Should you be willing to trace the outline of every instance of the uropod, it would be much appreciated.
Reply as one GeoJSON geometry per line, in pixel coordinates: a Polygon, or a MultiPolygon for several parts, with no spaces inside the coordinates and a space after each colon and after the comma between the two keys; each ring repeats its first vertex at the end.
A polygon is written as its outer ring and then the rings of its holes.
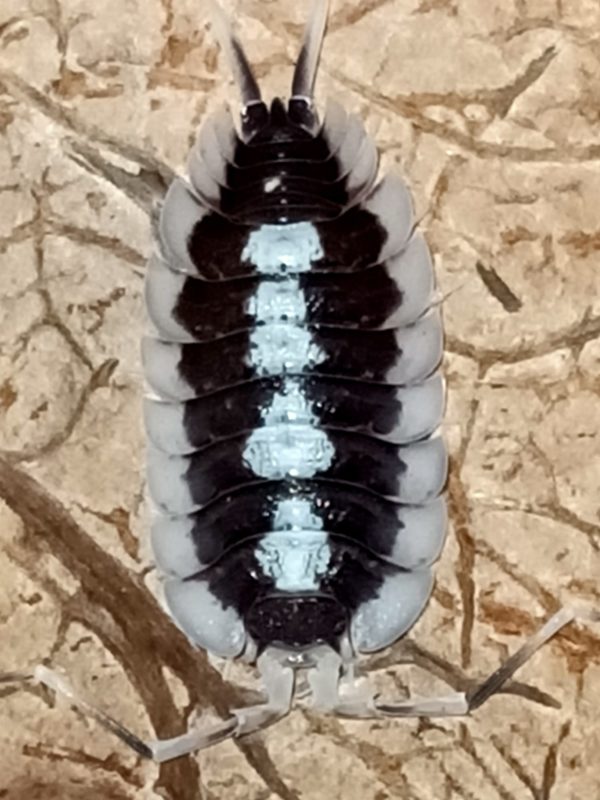
{"type": "Polygon", "coordinates": [[[316,0],[310,13],[287,102],[279,98],[266,105],[243,49],[220,8],[215,5],[214,24],[242,95],[239,127],[225,107],[205,119],[189,159],[187,178],[175,178],[162,204],[155,253],[146,272],[146,303],[152,329],[143,342],[143,362],[149,392],[143,405],[148,442],[148,489],[155,508],[151,539],[169,613],[193,644],[215,655],[256,664],[264,684],[265,702],[233,711],[226,720],[171,739],[145,742],[74,693],[65,679],[45,666],[0,676],[1,681],[39,681],[65,696],[144,756],[165,761],[269,726],[291,711],[298,672],[305,673],[314,708],[324,713],[363,718],[466,715],[486,702],[547,639],[575,619],[600,620],[596,610],[563,608],[494,673],[467,692],[386,703],[354,679],[360,655],[386,648],[412,627],[427,604],[432,589],[432,566],[441,554],[446,532],[447,453],[438,431],[444,408],[444,386],[440,370],[443,344],[432,262],[424,237],[416,228],[406,183],[392,174],[378,179],[378,153],[360,118],[329,101],[320,119],[312,97],[327,15],[327,0],[316,0]]]}

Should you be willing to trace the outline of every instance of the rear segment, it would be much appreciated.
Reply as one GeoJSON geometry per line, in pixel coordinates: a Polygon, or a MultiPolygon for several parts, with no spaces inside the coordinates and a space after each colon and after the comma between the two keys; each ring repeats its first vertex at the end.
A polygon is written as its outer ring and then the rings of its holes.
{"type": "Polygon", "coordinates": [[[327,643],[337,649],[347,635],[355,652],[381,649],[407,630],[422,611],[431,590],[431,565],[439,555],[445,532],[445,447],[435,433],[443,411],[443,383],[437,371],[442,352],[441,320],[432,305],[434,282],[430,255],[421,234],[414,232],[410,199],[403,181],[389,176],[376,185],[377,153],[360,120],[331,103],[319,125],[311,100],[322,24],[312,20],[294,79],[293,97],[287,106],[278,98],[267,109],[236,39],[229,45],[245,105],[239,135],[227,109],[207,119],[189,161],[189,182],[177,178],[169,190],[161,214],[159,251],[150,264],[146,287],[148,312],[155,329],[142,346],[146,376],[152,392],[144,404],[149,446],[149,488],[158,512],[151,532],[157,561],[166,578],[166,598],[175,620],[195,643],[222,656],[252,655],[269,645],[294,650],[327,643]]]}

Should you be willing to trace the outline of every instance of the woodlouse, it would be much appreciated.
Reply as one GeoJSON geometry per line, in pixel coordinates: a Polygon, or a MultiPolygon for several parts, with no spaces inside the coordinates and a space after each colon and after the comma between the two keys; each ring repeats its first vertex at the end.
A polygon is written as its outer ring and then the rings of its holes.
{"type": "Polygon", "coordinates": [[[241,130],[238,134],[226,108],[206,120],[189,162],[190,182],[175,180],[162,207],[159,251],[147,270],[147,306],[156,331],[144,343],[145,371],[153,395],[146,400],[150,491],[159,512],[151,534],[158,564],[165,575],[166,601],[175,620],[195,644],[219,655],[257,661],[268,698],[265,704],[235,711],[224,723],[170,740],[146,744],[74,695],[64,680],[46,668],[3,676],[4,680],[37,680],[63,693],[143,754],[161,761],[267,726],[291,709],[296,670],[307,669],[315,708],[358,717],[464,714],[482,704],[549,637],[577,616],[597,619],[596,613],[566,609],[554,616],[516,655],[474,690],[441,698],[382,705],[372,695],[352,691],[357,654],[382,649],[407,631],[423,609],[431,589],[431,564],[437,559],[444,540],[446,453],[437,431],[443,409],[441,318],[434,302],[433,268],[424,237],[414,229],[410,199],[404,183],[391,175],[376,183],[377,153],[360,120],[331,102],[320,125],[313,103],[313,89],[326,16],[326,2],[316,1],[308,23],[287,106],[278,98],[267,108],[240,45],[218,10],[217,18],[242,96],[241,130]]]}

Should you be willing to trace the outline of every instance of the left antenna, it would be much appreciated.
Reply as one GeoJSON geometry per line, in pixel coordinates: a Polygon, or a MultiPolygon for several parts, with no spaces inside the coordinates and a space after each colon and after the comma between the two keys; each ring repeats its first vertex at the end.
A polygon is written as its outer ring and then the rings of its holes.
{"type": "Polygon", "coordinates": [[[244,108],[262,102],[261,92],[240,41],[233,31],[230,18],[216,0],[209,0],[210,5],[212,25],[215,36],[226,56],[235,81],[238,86],[244,108]]]}

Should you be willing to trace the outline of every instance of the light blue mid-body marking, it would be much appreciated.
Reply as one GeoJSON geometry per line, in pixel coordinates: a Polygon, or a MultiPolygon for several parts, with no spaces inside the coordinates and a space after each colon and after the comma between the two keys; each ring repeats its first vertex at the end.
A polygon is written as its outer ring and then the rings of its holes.
{"type": "Polygon", "coordinates": [[[242,261],[252,263],[262,275],[280,275],[289,272],[296,273],[309,271],[313,262],[319,260],[324,254],[318,233],[314,225],[309,222],[298,222],[300,223],[263,225],[251,233],[241,255],[242,261]]]}
{"type": "MultiPolygon", "coordinates": [[[[305,298],[299,282],[299,274],[310,270],[311,262],[322,257],[323,253],[317,231],[311,223],[304,222],[287,225],[264,225],[251,234],[242,255],[243,259],[251,262],[263,278],[248,303],[248,310],[257,322],[250,338],[249,363],[260,376],[278,375],[286,376],[271,403],[262,413],[263,425],[252,432],[246,444],[242,457],[256,475],[267,479],[310,478],[328,469],[333,461],[335,450],[326,433],[322,430],[298,379],[299,374],[323,360],[324,354],[305,325],[307,313],[305,298]]],[[[274,510],[275,530],[262,539],[257,547],[256,556],[265,574],[273,578],[276,588],[283,591],[299,591],[316,590],[322,577],[326,574],[331,555],[327,534],[308,497],[280,501],[274,510]]]]}
{"type": "Polygon", "coordinates": [[[314,511],[310,499],[305,497],[297,497],[280,501],[275,511],[274,531],[260,541],[255,554],[265,574],[273,578],[277,589],[284,591],[313,591],[319,589],[319,580],[327,574],[331,555],[327,534],[323,530],[323,521],[314,511]]]}
{"type": "Polygon", "coordinates": [[[284,591],[314,591],[318,589],[320,579],[327,575],[331,554],[326,534],[322,532],[302,531],[294,532],[276,531],[271,533],[259,543],[255,554],[265,574],[273,578],[275,588],[284,591]]]}

